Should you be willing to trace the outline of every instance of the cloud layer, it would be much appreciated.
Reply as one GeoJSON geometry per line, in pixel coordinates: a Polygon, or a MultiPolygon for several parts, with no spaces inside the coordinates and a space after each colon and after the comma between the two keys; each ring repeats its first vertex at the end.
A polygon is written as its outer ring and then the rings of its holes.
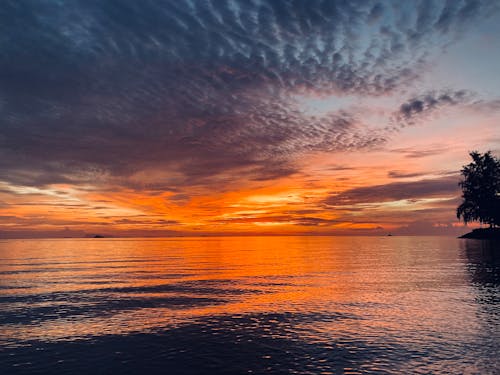
{"type": "Polygon", "coordinates": [[[434,92],[429,92],[419,96],[411,98],[401,105],[398,111],[394,115],[394,121],[403,126],[408,125],[412,125],[419,121],[426,118],[430,115],[445,107],[450,107],[465,104],[471,104],[474,96],[473,94],[464,90],[459,90],[455,91],[447,90],[448,91],[434,92]]]}
{"type": "Polygon", "coordinates": [[[379,203],[404,200],[416,200],[424,198],[445,197],[454,197],[458,195],[459,191],[457,181],[459,180],[458,176],[454,175],[436,179],[426,179],[417,181],[403,182],[395,182],[381,185],[360,187],[347,190],[337,194],[333,194],[325,200],[325,204],[333,206],[348,206],[366,203],[379,203]]]}
{"type": "MultiPolygon", "coordinates": [[[[414,80],[433,54],[457,38],[461,31],[488,12],[494,3],[478,1],[438,1],[402,2],[355,1],[345,2],[321,1],[86,1],[16,1],[3,1],[0,7],[0,112],[2,120],[0,131],[0,179],[16,185],[42,186],[55,183],[103,183],[142,189],[175,189],[188,185],[212,186],[230,183],[236,174],[242,178],[259,181],[272,179],[297,173],[296,159],[305,152],[317,151],[362,150],[382,144],[388,135],[367,126],[353,113],[339,111],[319,117],[305,115],[294,100],[294,95],[354,95],[372,97],[391,94],[414,80]]],[[[460,92],[412,99],[399,108],[398,118],[407,123],[427,110],[461,101],[460,92]]]]}

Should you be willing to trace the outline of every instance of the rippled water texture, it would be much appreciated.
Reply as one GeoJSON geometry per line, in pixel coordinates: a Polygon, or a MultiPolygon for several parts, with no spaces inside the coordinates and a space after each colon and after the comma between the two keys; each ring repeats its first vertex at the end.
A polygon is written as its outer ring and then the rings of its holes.
{"type": "Polygon", "coordinates": [[[258,373],[286,374],[451,373],[500,374],[500,280],[498,243],[431,237],[250,237],[244,238],[22,240],[0,240],[0,365],[2,374],[21,373],[91,374],[107,373],[231,374],[258,373]]]}

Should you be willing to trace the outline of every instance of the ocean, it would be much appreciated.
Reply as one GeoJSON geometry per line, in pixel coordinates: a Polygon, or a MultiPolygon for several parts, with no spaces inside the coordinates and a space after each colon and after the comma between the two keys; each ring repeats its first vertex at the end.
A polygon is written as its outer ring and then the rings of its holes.
{"type": "Polygon", "coordinates": [[[500,374],[500,243],[440,237],[303,237],[223,237],[146,239],[54,239],[0,240],[0,370],[2,374],[296,374],[500,374]]]}

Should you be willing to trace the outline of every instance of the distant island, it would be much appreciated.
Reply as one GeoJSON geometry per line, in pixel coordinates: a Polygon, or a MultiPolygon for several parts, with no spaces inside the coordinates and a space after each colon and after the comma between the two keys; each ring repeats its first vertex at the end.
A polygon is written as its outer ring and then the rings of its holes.
{"type": "Polygon", "coordinates": [[[474,229],[473,231],[463,235],[458,238],[473,239],[499,239],[500,241],[500,228],[477,228],[479,229],[474,229]]]}

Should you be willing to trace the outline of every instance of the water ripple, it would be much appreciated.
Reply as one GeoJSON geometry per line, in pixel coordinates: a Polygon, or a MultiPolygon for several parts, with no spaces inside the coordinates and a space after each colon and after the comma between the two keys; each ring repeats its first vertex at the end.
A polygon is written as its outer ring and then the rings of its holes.
{"type": "Polygon", "coordinates": [[[86,374],[90,371],[100,373],[240,374],[244,373],[301,374],[500,373],[500,266],[498,245],[487,242],[437,238],[249,238],[137,240],[0,241],[0,360],[3,374],[59,373],[86,374]]]}

